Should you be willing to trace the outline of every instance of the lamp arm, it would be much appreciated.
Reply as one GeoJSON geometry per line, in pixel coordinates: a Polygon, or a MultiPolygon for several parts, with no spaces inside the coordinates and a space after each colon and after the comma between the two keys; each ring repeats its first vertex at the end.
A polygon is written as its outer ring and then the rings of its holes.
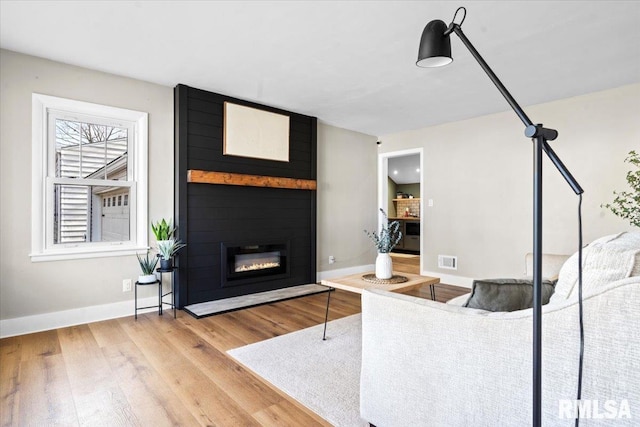
{"type": "Polygon", "coordinates": [[[556,130],[543,127],[541,124],[534,125],[524,111],[495,74],[463,32],[459,24],[451,22],[444,35],[447,35],[453,32],[458,36],[479,64],[521,120],[525,126],[525,136],[532,138],[542,137],[543,141],[542,148],[572,189],[578,195],[584,192],[581,187],[547,142],[556,139],[558,134],[556,130]]]}
{"type": "Polygon", "coordinates": [[[451,23],[445,34],[453,32],[461,39],[463,43],[471,53],[494,84],[495,85],[526,127],[533,126],[532,122],[526,114],[492,70],[465,35],[459,25],[455,23],[451,23]]]}
{"type": "Polygon", "coordinates": [[[575,193],[577,196],[585,192],[560,159],[553,150],[549,144],[545,140],[542,146],[544,151],[566,181],[575,193]]]}

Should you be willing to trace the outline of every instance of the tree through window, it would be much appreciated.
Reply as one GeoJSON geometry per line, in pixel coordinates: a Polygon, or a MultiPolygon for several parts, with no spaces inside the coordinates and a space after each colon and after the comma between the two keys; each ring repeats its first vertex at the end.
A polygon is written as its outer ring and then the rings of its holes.
{"type": "Polygon", "coordinates": [[[146,199],[146,186],[147,114],[138,112],[34,94],[34,153],[42,153],[42,162],[34,162],[34,195],[41,194],[42,206],[34,206],[35,217],[42,212],[37,223],[34,218],[34,256],[44,255],[48,252],[68,252],[81,253],[86,248],[94,254],[100,247],[111,253],[125,250],[112,246],[115,242],[123,248],[137,248],[146,246],[146,200],[140,206],[136,200],[141,189],[146,199]],[[44,165],[44,176],[35,169],[44,165]],[[144,216],[144,224],[140,221],[144,216]]]}

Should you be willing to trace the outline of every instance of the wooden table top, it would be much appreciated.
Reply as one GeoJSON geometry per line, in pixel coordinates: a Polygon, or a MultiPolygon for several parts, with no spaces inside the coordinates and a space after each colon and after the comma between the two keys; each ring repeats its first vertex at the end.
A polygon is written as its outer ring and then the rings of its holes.
{"type": "Polygon", "coordinates": [[[380,289],[394,292],[398,292],[416,288],[426,285],[433,285],[440,282],[439,278],[424,276],[402,272],[394,272],[394,275],[401,275],[407,277],[409,280],[405,282],[396,284],[376,284],[363,280],[362,276],[370,273],[360,273],[348,276],[332,279],[321,280],[322,285],[355,293],[362,294],[363,289],[380,289]]]}

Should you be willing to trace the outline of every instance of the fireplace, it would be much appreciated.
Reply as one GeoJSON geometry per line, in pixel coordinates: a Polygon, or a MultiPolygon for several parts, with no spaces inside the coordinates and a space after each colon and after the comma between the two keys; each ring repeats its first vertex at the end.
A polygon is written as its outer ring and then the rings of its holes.
{"type": "Polygon", "coordinates": [[[254,243],[246,244],[230,243],[222,242],[221,247],[221,283],[223,287],[242,285],[261,281],[279,279],[289,277],[289,264],[288,260],[289,242],[258,244],[254,243]]]}
{"type": "MultiPolygon", "coordinates": [[[[317,118],[250,102],[178,84],[174,92],[175,144],[174,148],[175,208],[174,218],[180,239],[188,245],[175,259],[177,269],[173,273],[177,307],[257,293],[315,282],[317,261],[316,222],[317,198],[317,118]],[[224,102],[230,102],[289,117],[289,162],[229,155],[225,155],[224,102]],[[236,255],[246,255],[263,253],[280,259],[251,262],[251,266],[236,267],[236,255]]],[[[245,265],[246,257],[238,256],[240,264],[245,265]]]]}

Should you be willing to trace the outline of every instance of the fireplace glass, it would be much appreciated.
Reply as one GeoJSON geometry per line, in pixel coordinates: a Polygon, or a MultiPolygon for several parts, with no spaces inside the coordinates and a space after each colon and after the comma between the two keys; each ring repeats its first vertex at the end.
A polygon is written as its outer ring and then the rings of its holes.
{"type": "Polygon", "coordinates": [[[235,257],[235,264],[234,273],[260,270],[276,268],[280,267],[280,251],[273,251],[271,252],[266,252],[246,254],[237,254],[235,257]]]}
{"type": "Polygon", "coordinates": [[[222,286],[232,286],[265,280],[270,280],[278,278],[287,277],[289,272],[287,260],[289,242],[281,243],[257,244],[235,244],[223,243],[222,251],[222,286]]]}

